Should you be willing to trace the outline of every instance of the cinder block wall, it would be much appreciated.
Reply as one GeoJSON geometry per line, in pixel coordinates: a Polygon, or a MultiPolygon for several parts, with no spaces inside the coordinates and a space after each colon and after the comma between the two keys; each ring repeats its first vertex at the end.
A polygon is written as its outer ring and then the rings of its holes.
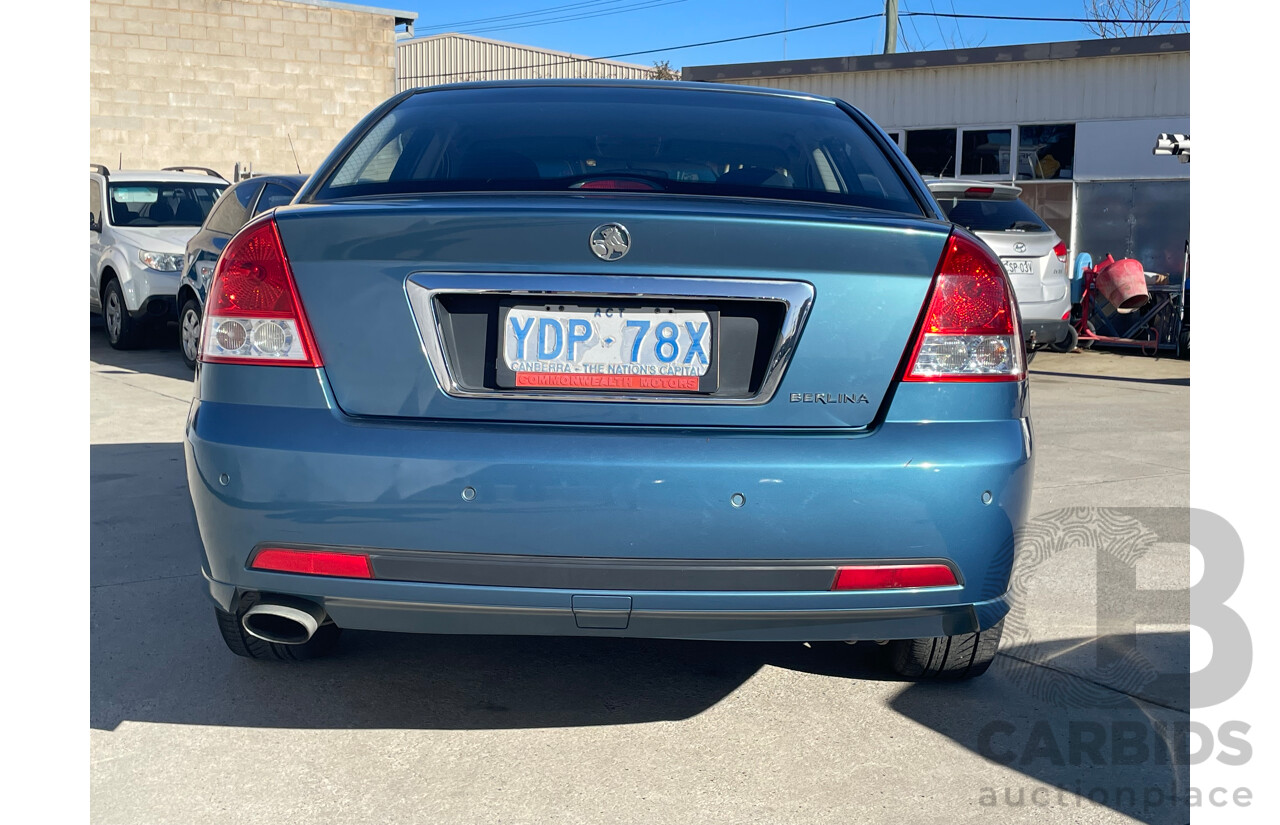
{"type": "Polygon", "coordinates": [[[116,169],[122,155],[125,169],[150,169],[183,164],[209,166],[230,178],[235,163],[252,164],[255,172],[296,172],[290,137],[303,172],[312,172],[344,134],[368,111],[391,95],[395,84],[394,21],[391,16],[277,0],[91,0],[90,160],[116,169]]]}

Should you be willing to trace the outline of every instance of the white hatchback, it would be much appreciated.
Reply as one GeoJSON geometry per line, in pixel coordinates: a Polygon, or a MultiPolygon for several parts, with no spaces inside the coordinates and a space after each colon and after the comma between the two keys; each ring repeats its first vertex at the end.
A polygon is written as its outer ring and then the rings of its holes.
{"type": "Polygon", "coordinates": [[[1071,298],[1067,267],[1068,248],[1055,232],[1020,198],[1021,188],[1015,185],[975,180],[929,179],[925,182],[943,211],[952,222],[973,232],[999,256],[1012,283],[1029,343],[1066,351],[1075,348],[1076,335],[1070,324],[1071,298]]]}

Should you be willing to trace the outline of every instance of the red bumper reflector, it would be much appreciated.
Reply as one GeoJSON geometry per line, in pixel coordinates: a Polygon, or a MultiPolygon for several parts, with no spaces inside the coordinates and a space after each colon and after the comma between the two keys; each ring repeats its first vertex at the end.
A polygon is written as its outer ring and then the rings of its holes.
{"type": "Polygon", "coordinates": [[[952,569],[942,564],[912,564],[908,565],[870,565],[839,568],[831,590],[872,590],[906,588],[956,586],[958,582],[952,569]]]}
{"type": "Polygon", "coordinates": [[[572,388],[695,391],[699,389],[700,380],[699,376],[674,376],[590,373],[563,373],[517,372],[515,376],[516,387],[539,387],[572,388]]]}
{"type": "Polygon", "coordinates": [[[258,552],[251,565],[252,569],[326,576],[372,579],[373,575],[367,555],[335,552],[268,548],[258,552]]]}

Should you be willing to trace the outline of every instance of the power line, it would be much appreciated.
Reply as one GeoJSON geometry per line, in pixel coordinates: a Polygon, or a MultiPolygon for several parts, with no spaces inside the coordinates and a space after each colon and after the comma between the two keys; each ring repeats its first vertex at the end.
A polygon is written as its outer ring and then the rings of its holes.
{"type": "Polygon", "coordinates": [[[609,60],[655,53],[680,50],[774,36],[785,33],[809,30],[882,17],[881,13],[874,13],[850,18],[748,35],[689,44],[628,52],[594,57],[572,58],[549,63],[533,64],[521,66],[459,71],[436,74],[408,76],[401,79],[412,80],[526,70],[540,69],[563,65],[604,60],[609,60]]]}
{"type": "MultiPolygon", "coordinates": [[[[512,67],[466,70],[436,74],[405,76],[402,80],[415,80],[540,69],[572,64],[608,60],[736,42],[828,27],[883,17],[882,11],[877,13],[735,37],[593,57],[569,58],[553,62],[512,67]]],[[[1083,23],[1091,22],[1093,18],[1074,18],[965,14],[930,12],[908,12],[901,16],[939,17],[955,19],[975,19],[1032,22],[1083,23]]],[[[1124,24],[1158,23],[1171,25],[1190,24],[1189,20],[1124,19],[1108,21],[1124,24]]]]}
{"type": "MultiPolygon", "coordinates": [[[[1007,21],[1030,22],[1087,23],[1096,22],[1095,18],[1036,17],[1032,16],[965,14],[930,12],[908,12],[902,14],[903,17],[917,16],[936,17],[959,19],[973,19],[1007,21]]],[[[1105,22],[1120,24],[1146,24],[1181,25],[1190,23],[1190,19],[1117,19],[1107,18],[1105,22]]]]}
{"type": "Polygon", "coordinates": [[[605,10],[585,11],[573,15],[546,20],[527,21],[508,25],[501,25],[476,29],[465,29],[460,33],[475,34],[535,27],[593,18],[610,16],[627,12],[643,10],[687,2],[687,0],[643,0],[628,6],[623,6],[605,10]]]}
{"type": "Polygon", "coordinates": [[[415,26],[415,30],[444,30],[453,27],[464,27],[490,23],[512,19],[546,15],[558,11],[573,9],[585,6],[612,5],[626,0],[578,0],[580,1],[557,6],[552,6],[537,10],[481,18],[428,25],[415,26]]]}

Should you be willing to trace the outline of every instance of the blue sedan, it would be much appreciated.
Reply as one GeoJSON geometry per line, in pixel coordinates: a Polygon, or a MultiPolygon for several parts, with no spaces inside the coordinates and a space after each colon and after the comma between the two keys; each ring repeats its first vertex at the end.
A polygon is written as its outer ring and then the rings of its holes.
{"type": "Polygon", "coordinates": [[[290,203],[250,221],[224,248],[209,288],[185,447],[189,486],[204,547],[203,569],[223,639],[241,657],[292,660],[330,652],[343,629],[454,634],[524,634],[699,639],[887,642],[888,664],[909,678],[978,676],[993,661],[1006,612],[1015,536],[1027,515],[1033,460],[1024,348],[1016,302],[1000,260],[976,237],[948,223],[911,165],[871,120],[843,101],[766,89],[671,82],[519,81],[463,84],[402,92],[371,112],[336,148],[290,203]]]}

